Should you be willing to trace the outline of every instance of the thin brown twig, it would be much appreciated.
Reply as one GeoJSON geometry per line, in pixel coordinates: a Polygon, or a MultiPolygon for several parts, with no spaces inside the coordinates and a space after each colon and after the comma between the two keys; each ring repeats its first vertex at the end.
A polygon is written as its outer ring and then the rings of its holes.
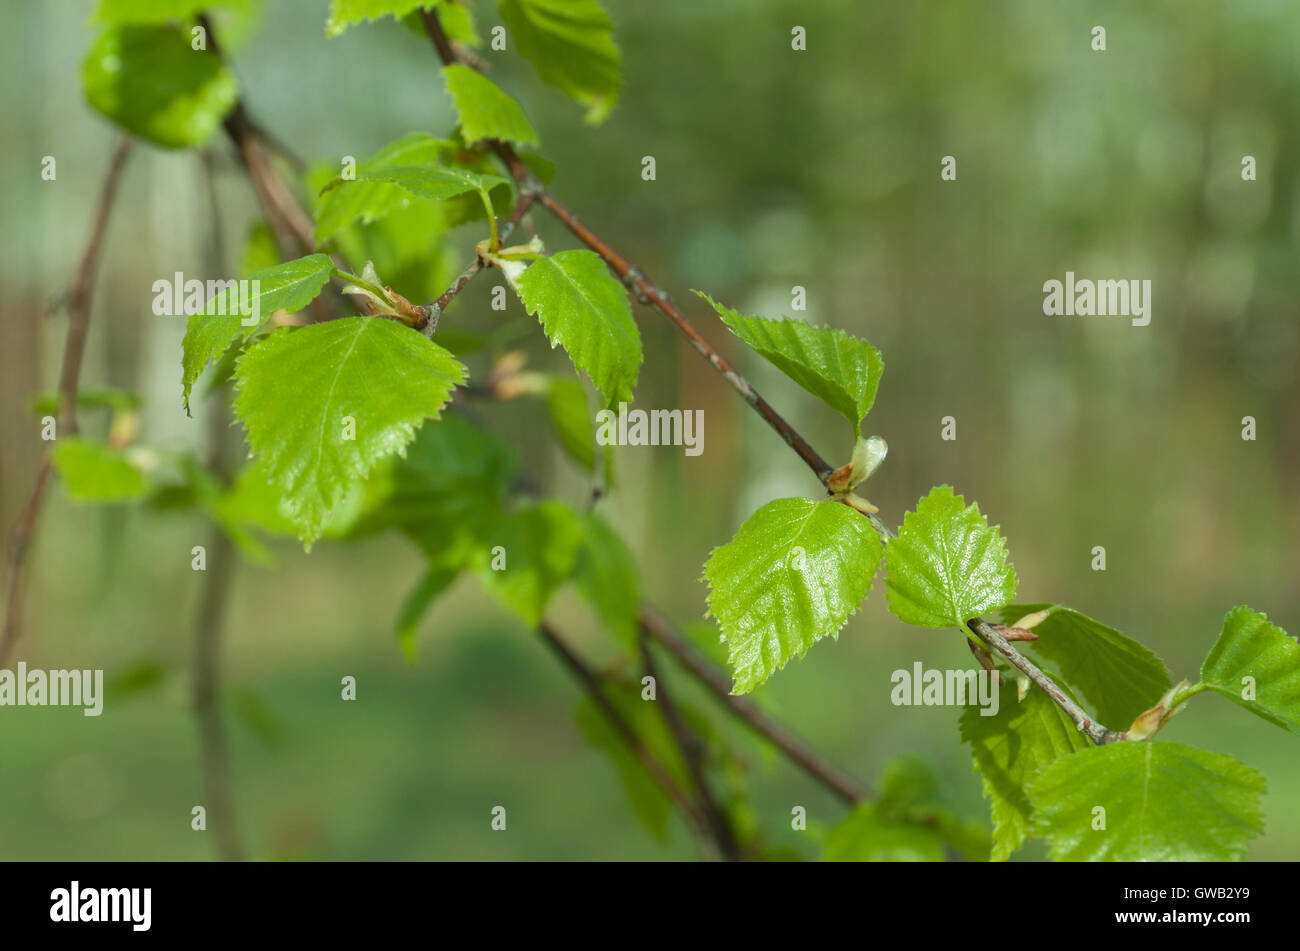
{"type": "MultiPolygon", "coordinates": [[[[312,253],[316,248],[311,220],[292,192],[276,172],[265,149],[269,139],[259,125],[250,118],[242,100],[238,100],[223,122],[225,130],[238,149],[240,159],[254,187],[261,205],[275,234],[280,255],[284,259],[292,258],[295,244],[303,253],[312,253]]],[[[209,50],[217,59],[225,60],[224,51],[207,13],[198,13],[197,20],[206,35],[209,50]]]]}
{"type": "MultiPolygon", "coordinates": [[[[294,242],[304,251],[314,251],[314,230],[310,220],[265,156],[258,139],[258,128],[248,117],[241,102],[226,120],[226,131],[238,148],[242,162],[275,233],[283,256],[291,256],[290,243],[294,242]]],[[[697,829],[706,829],[705,820],[663,766],[653,756],[600,690],[598,680],[585,664],[549,627],[543,626],[542,634],[573,674],[587,686],[596,702],[653,777],[679,805],[697,829]]],[[[431,335],[436,328],[438,315],[464,288],[483,267],[477,258],[447,291],[429,306],[424,332],[431,335]]],[[[535,201],[536,193],[531,189],[521,189],[513,214],[498,232],[502,241],[510,234],[535,201]]],[[[221,56],[210,23],[205,23],[213,52],[221,56]]]]}
{"type": "MultiPolygon", "coordinates": [[[[520,187],[536,193],[541,203],[585,245],[600,256],[641,303],[655,307],[674,324],[693,346],[769,424],[824,482],[834,469],[808,443],[695,328],[676,306],[668,294],[648,279],[646,275],[578,219],[576,215],[546,190],[522,161],[509,143],[491,139],[489,145],[507,168],[520,187]]],[[[455,53],[434,11],[423,9],[422,14],[428,32],[443,62],[449,64],[457,62],[455,53]]]]}
{"type": "Polygon", "coordinates": [[[674,701],[654,661],[646,633],[643,628],[637,639],[645,674],[653,680],[656,700],[689,772],[711,835],[721,856],[728,861],[738,861],[743,858],[730,818],[714,795],[705,766],[705,748],[699,736],[687,723],[674,701]]]}
{"type": "Polygon", "coordinates": [[[708,822],[662,763],[648,748],[635,730],[605,695],[598,676],[568,645],[548,623],[544,622],[538,627],[543,639],[585,689],[620,736],[653,778],[684,812],[698,831],[707,836],[708,822]]]}
{"type": "Polygon", "coordinates": [[[272,165],[257,132],[257,126],[249,119],[242,102],[237,104],[225,120],[224,127],[237,148],[241,162],[254,188],[261,206],[275,235],[279,252],[283,259],[290,259],[301,253],[312,253],[317,249],[311,220],[296,197],[272,165]]]}
{"type": "Polygon", "coordinates": [[[1004,636],[981,618],[973,618],[966,625],[982,640],[1040,688],[1073,720],[1080,731],[1085,733],[1094,744],[1103,745],[1123,739],[1125,734],[1105,727],[1090,716],[1063,692],[1046,674],[1014,648],[1004,636]]]}
{"type": "MultiPolygon", "coordinates": [[[[297,169],[302,169],[301,161],[252,119],[241,98],[224,120],[223,126],[236,149],[240,163],[252,185],[260,207],[273,233],[280,258],[287,261],[301,254],[315,253],[318,248],[312,219],[292,189],[275,168],[268,150],[280,152],[297,169]]],[[[347,306],[340,291],[327,300],[319,296],[308,305],[314,320],[320,323],[348,313],[347,306]]],[[[207,33],[209,50],[216,58],[224,60],[224,53],[208,15],[200,13],[197,20],[207,33]]],[[[341,269],[352,270],[339,252],[331,252],[330,257],[341,269]]],[[[330,286],[336,293],[345,284],[335,277],[330,286]]],[[[362,301],[362,310],[372,312],[368,301],[362,301]]]]}
{"type": "MultiPolygon", "coordinates": [[[[118,138],[102,183],[91,227],[68,299],[69,325],[64,347],[59,387],[59,409],[56,424],[57,435],[75,435],[77,428],[76,401],[93,301],[93,289],[104,237],[132,140],[125,132],[118,138]]],[[[9,545],[9,573],[3,632],[0,636],[0,667],[6,664],[20,636],[25,590],[25,562],[38,521],[52,472],[51,454],[46,450],[38,468],[33,489],[11,533],[9,545]]]]}
{"type": "MultiPolygon", "coordinates": [[[[541,186],[508,142],[490,140],[489,144],[519,185],[538,192],[541,203],[581,242],[600,256],[643,305],[654,307],[670,321],[758,414],[764,419],[803,460],[824,485],[834,469],[748,382],[699,332],[675,305],[668,294],[652,282],[640,268],[634,265],[578,219],[576,215],[541,186]]],[[[980,618],[969,621],[972,631],[1038,684],[1051,683],[1050,679],[980,618]],[[1002,643],[988,639],[989,632],[1002,643]]],[[[1062,704],[1063,693],[1057,690],[1048,693],[1088,736],[1117,737],[1122,735],[1097,724],[1072,703],[1062,704]]],[[[442,29],[435,12],[423,11],[426,28],[443,62],[449,64],[456,61],[455,52],[442,29]]],[[[893,535],[887,524],[875,514],[864,513],[881,535],[887,538],[893,535]]]]}
{"type": "MultiPolygon", "coordinates": [[[[426,321],[422,328],[424,334],[431,338],[436,331],[441,314],[451,303],[487,265],[479,255],[463,270],[446,290],[430,304],[424,306],[426,321]]],[[[534,191],[521,191],[511,215],[498,228],[499,241],[505,242],[510,236],[534,204],[536,197],[534,191]]]]}
{"type": "Polygon", "coordinates": [[[679,662],[738,718],[772,744],[813,779],[825,787],[850,806],[870,799],[867,790],[857,781],[826,761],[789,731],[766,715],[749,697],[732,694],[730,682],[707,657],[680,635],[664,618],[648,607],[642,607],[639,618],[640,624],[649,635],[673,654],[679,662]]]}
{"type": "MultiPolygon", "coordinates": [[[[206,550],[201,594],[195,619],[192,696],[193,708],[199,735],[200,758],[204,803],[220,860],[239,861],[243,858],[231,777],[230,755],[220,704],[220,662],[222,633],[234,577],[235,547],[219,526],[214,525],[206,550]]],[[[230,460],[229,395],[224,387],[216,404],[210,408],[211,471],[224,482],[229,478],[230,460]]],[[[204,167],[209,203],[209,228],[208,266],[215,274],[223,271],[221,215],[210,154],[204,154],[204,167]]]]}

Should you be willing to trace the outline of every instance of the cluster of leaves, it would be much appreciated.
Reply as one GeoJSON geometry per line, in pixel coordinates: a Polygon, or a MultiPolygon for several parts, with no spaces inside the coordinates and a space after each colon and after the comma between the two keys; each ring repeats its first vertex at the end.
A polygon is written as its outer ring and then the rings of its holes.
{"type": "MultiPolygon", "coordinates": [[[[822,500],[779,499],[759,508],[705,564],[710,608],[726,640],[737,693],[749,692],[825,636],[837,637],[848,616],[858,609],[883,563],[888,607],[902,621],[921,628],[956,628],[978,645],[966,625],[987,612],[1000,611],[1006,626],[1031,625],[1037,638],[1026,652],[1067,694],[1083,696],[1104,723],[1131,724],[1120,741],[1095,747],[1046,692],[1006,682],[995,717],[969,706],[961,716],[961,736],[971,746],[993,813],[992,859],[1006,859],[1031,835],[1045,837],[1056,859],[1226,859],[1242,857],[1247,839],[1261,831],[1262,776],[1232,758],[1150,738],[1189,697],[1205,689],[1218,692],[1272,723],[1300,733],[1300,645],[1261,614],[1242,606],[1230,612],[1195,684],[1173,685],[1162,661],[1139,642],[1073,609],[1053,604],[1014,603],[1018,582],[999,531],[949,486],[938,486],[918,502],[886,544],[839,491],[822,500]]],[[[857,425],[874,400],[882,365],[875,349],[837,330],[744,316],[709,300],[733,332],[786,375],[857,425]]],[[[837,832],[833,852],[872,855],[903,847],[918,855],[940,850],[945,840],[934,828],[890,827],[879,819],[883,804],[862,807],[837,832]]]]}
{"type": "MultiPolygon", "coordinates": [[[[414,658],[421,620],[435,600],[463,574],[470,574],[530,628],[539,625],[556,594],[570,583],[624,650],[637,650],[640,577],[629,549],[603,514],[556,499],[533,499],[515,453],[486,429],[447,407],[480,352],[492,368],[508,357],[521,328],[508,324],[488,334],[440,327],[435,337],[403,323],[388,281],[412,300],[432,299],[459,269],[450,237],[455,228],[474,223],[492,232],[480,247],[554,347],[562,347],[609,405],[632,398],[643,354],[626,292],[591,251],[500,247],[496,220],[513,212],[518,195],[492,154],[494,140],[526,148],[540,139],[518,104],[485,75],[454,64],[441,74],[458,126],[445,138],[418,132],[399,138],[348,169],[324,163],[308,168],[300,183],[312,198],[318,252],[282,261],[267,225],[253,228],[239,275],[245,286],[225,290],[189,314],[182,348],[181,397],[187,413],[210,366],[205,394],[232,383],[235,413],[246,429],[251,460],[226,483],[192,455],[140,448],[110,434],[107,440],[60,440],[54,461],[69,495],[84,502],[138,502],[155,511],[197,510],[221,528],[249,559],[265,562],[274,538],[346,541],[388,530],[406,535],[425,563],[393,625],[401,648],[414,658]],[[337,310],[330,283],[368,300],[367,313],[311,323],[305,312],[318,300],[337,310]],[[341,269],[340,260],[368,261],[361,277],[341,269]]],[[[232,15],[253,17],[254,2],[101,1],[93,18],[100,29],[82,68],[88,102],[118,125],[163,148],[192,148],[208,143],[237,104],[239,93],[232,72],[199,36],[197,14],[209,10],[226,38],[232,15]]],[[[601,121],[618,101],[618,58],[610,21],[596,0],[501,0],[500,12],[520,53],[544,79],[582,104],[589,122],[601,121]]],[[[516,394],[542,398],[560,443],[582,467],[610,471],[611,453],[597,458],[587,388],[575,374],[519,374],[516,394]]],[[[589,699],[576,713],[584,735],[613,756],[637,813],[656,837],[664,837],[674,806],[589,699]]],[[[453,42],[473,47],[482,42],[470,8],[465,3],[334,0],[325,32],[336,37],[358,22],[392,16],[423,32],[419,7],[434,7],[453,42]]],[[[708,719],[678,702],[699,737],[731,822],[752,840],[756,824],[743,793],[743,768],[708,719]]],[[[684,788],[692,782],[660,709],[640,700],[633,685],[610,680],[604,692],[684,788]]],[[[133,418],[138,406],[125,396],[86,390],[81,402],[133,418]]],[[[521,158],[540,180],[550,180],[550,163],[526,150],[521,158]]],[[[137,679],[151,685],[162,676],[153,666],[137,679]]],[[[43,398],[36,411],[55,412],[58,400],[43,398]]]]}
{"type": "MultiPolygon", "coordinates": [[[[445,139],[417,131],[347,169],[313,166],[301,181],[314,200],[316,253],[280,261],[261,226],[241,272],[256,294],[222,293],[188,319],[182,354],[182,400],[187,410],[199,377],[214,363],[211,387],[231,381],[253,460],[226,485],[192,458],[132,449],[116,422],[106,441],[61,439],[54,460],[70,495],[92,501],[148,500],[157,507],[195,506],[254,558],[268,557],[262,538],[292,535],[309,547],[321,537],[348,539],[382,530],[401,531],[422,551],[426,565],[397,617],[398,636],[409,653],[425,610],[463,573],[472,573],[528,626],[539,625],[558,590],[572,582],[602,623],[627,650],[635,647],[641,586],[632,555],[605,517],[555,499],[516,499],[521,466],[508,446],[448,407],[477,351],[498,351],[501,340],[467,332],[422,333],[379,273],[415,300],[432,298],[454,270],[447,234],[465,223],[487,225],[479,256],[499,270],[552,347],[561,347],[609,407],[633,398],[643,354],[625,289],[590,250],[546,251],[539,242],[502,248],[496,220],[514,210],[520,195],[491,145],[534,146],[540,138],[517,102],[481,72],[455,63],[441,73],[458,125],[445,139]],[[309,323],[296,318],[336,281],[368,303],[367,314],[309,323]],[[360,277],[341,269],[332,256],[368,262],[360,277]]],[[[876,801],[858,808],[826,837],[826,858],[1006,858],[1030,836],[1043,836],[1057,859],[1234,858],[1260,828],[1261,777],[1232,758],[1150,738],[1190,695],[1216,691],[1276,725],[1300,734],[1300,646],[1261,614],[1240,607],[1230,612],[1195,684],[1174,685],[1160,658],[1118,631],[1060,604],[1014,604],[1018,582],[999,531],[949,486],[937,486],[889,533],[855,490],[884,458],[884,442],[861,431],[884,372],[881,354],[870,343],[833,328],[741,314],[700,293],[736,338],[851,423],[855,453],[823,498],[780,498],[760,507],[704,565],[709,612],[717,619],[737,693],[751,692],[821,639],[837,637],[884,567],[887,605],[900,620],[918,627],[967,629],[972,619],[997,611],[1008,625],[1033,624],[1038,638],[1027,653],[1067,694],[1091,704],[1101,722],[1129,726],[1122,741],[1094,747],[1044,691],[1008,681],[996,717],[965,711],[960,725],[991,804],[992,837],[942,807],[929,774],[910,761],[886,772],[876,801]]],[[[195,36],[199,11],[211,8],[234,38],[255,15],[254,0],[100,0],[93,17],[99,28],[82,68],[90,105],[129,132],[166,148],[206,144],[236,106],[240,93],[229,67],[195,36]]],[[[596,0],[499,0],[498,9],[519,54],[598,123],[618,102],[618,55],[609,18],[596,0]]],[[[336,37],[358,23],[390,17],[422,30],[421,8],[435,8],[453,43],[472,49],[484,40],[465,0],[332,0],[325,33],[336,37]]],[[[544,398],[561,443],[587,468],[597,467],[585,386],[577,376],[545,376],[524,390],[544,398]]],[[[639,815],[661,835],[671,806],[591,706],[578,713],[584,733],[615,755],[639,815]]],[[[686,782],[660,720],[629,686],[611,698],[686,782]]],[[[136,408],[110,399],[101,403],[129,422],[136,408]]],[[[550,167],[540,156],[522,155],[543,180],[550,167]]],[[[743,825],[739,797],[728,807],[743,825]]]]}

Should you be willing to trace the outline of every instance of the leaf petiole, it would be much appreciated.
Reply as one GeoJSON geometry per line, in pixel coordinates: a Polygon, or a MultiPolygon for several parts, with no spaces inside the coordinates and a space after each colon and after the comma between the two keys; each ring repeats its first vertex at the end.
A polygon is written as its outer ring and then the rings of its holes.
{"type": "Polygon", "coordinates": [[[397,306],[385,289],[373,283],[335,266],[332,270],[333,275],[353,284],[390,305],[393,313],[397,313],[397,306]]]}
{"type": "Polygon", "coordinates": [[[488,192],[481,187],[476,190],[484,206],[490,229],[490,235],[489,252],[494,253],[500,248],[500,239],[494,209],[488,192]]]}

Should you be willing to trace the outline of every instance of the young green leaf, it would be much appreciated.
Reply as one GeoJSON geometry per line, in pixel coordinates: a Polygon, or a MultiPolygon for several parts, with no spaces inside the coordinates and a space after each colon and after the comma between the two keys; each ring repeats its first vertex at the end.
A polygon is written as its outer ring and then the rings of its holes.
{"type": "Polygon", "coordinates": [[[240,687],[232,691],[227,699],[236,717],[262,744],[271,749],[278,749],[283,747],[288,729],[285,721],[258,692],[246,687],[240,687]]]}
{"type": "Polygon", "coordinates": [[[510,447],[458,414],[450,415],[436,426],[423,426],[404,458],[395,459],[383,486],[377,487],[382,500],[356,527],[363,533],[392,528],[399,529],[437,563],[445,560],[467,562],[496,543],[490,539],[501,518],[504,502],[518,465],[510,447]]]}
{"type": "MultiPolygon", "coordinates": [[[[947,845],[970,861],[988,861],[991,843],[988,831],[977,821],[961,818],[952,812],[939,796],[938,783],[933,771],[925,761],[915,756],[905,755],[888,762],[878,783],[874,805],[874,821],[885,828],[904,825],[923,830],[943,845],[947,845]]],[[[858,860],[882,860],[884,856],[862,855],[858,860]]],[[[876,850],[882,840],[876,839],[864,843],[876,850]]],[[[929,852],[930,845],[922,845],[929,852]]]]}
{"type": "MultiPolygon", "coordinates": [[[[343,188],[334,187],[322,192],[319,186],[312,190],[317,193],[315,235],[318,242],[324,242],[357,219],[369,223],[380,219],[396,208],[402,207],[410,201],[409,193],[391,184],[379,182],[366,182],[343,188]]],[[[371,156],[359,162],[355,170],[357,176],[396,166],[415,166],[437,164],[454,143],[420,133],[412,133],[388,144],[371,156]]],[[[322,177],[334,174],[322,169],[322,177]]],[[[338,179],[331,177],[326,187],[338,179]]]]}
{"type": "Polygon", "coordinates": [[[1017,583],[1013,568],[1007,563],[1004,540],[979,511],[977,503],[966,507],[962,496],[955,496],[950,486],[938,486],[918,502],[916,510],[905,515],[903,526],[886,548],[887,596],[890,609],[904,622],[923,627],[964,627],[966,620],[1008,604],[1014,597],[1017,583]]]}
{"type": "Polygon", "coordinates": [[[156,24],[182,19],[192,16],[206,7],[204,0],[98,0],[91,17],[92,22],[119,25],[133,25],[156,24]]]}
{"type": "Polygon", "coordinates": [[[584,468],[589,470],[593,468],[595,455],[594,435],[585,387],[580,380],[567,377],[551,377],[547,390],[547,409],[560,443],[569,455],[584,468]]]}
{"type": "Polygon", "coordinates": [[[1074,724],[1042,690],[1034,688],[1019,702],[1015,684],[1007,683],[1001,689],[997,715],[984,717],[979,707],[969,706],[963,710],[960,721],[962,739],[972,747],[975,769],[982,774],[984,794],[990,799],[993,828],[992,861],[1004,861],[1022,845],[1030,830],[1031,808],[1024,787],[1037,771],[1060,758],[1068,757],[1089,746],[1088,739],[1078,731],[1074,724]]]}
{"type": "Polygon", "coordinates": [[[1119,742],[1080,751],[1047,767],[1029,782],[1027,789],[1034,811],[1034,831],[1049,841],[1054,861],[1219,861],[1244,859],[1247,840],[1263,831],[1260,799],[1266,788],[1263,776],[1231,757],[1168,742],[1119,742]]]}
{"type": "Polygon", "coordinates": [[[539,625],[553,594],[573,577],[583,536],[583,527],[579,516],[568,505],[555,501],[546,501],[510,514],[490,538],[492,549],[484,553],[480,574],[486,586],[531,627],[539,625]]]}
{"type": "Polygon", "coordinates": [[[396,636],[403,652],[411,661],[416,658],[416,641],[419,624],[432,603],[457,579],[465,565],[464,561],[459,559],[439,559],[430,563],[415,586],[403,600],[395,626],[396,636]]]}
{"type": "MultiPolygon", "coordinates": [[[[463,255],[458,247],[446,240],[447,214],[457,204],[478,205],[480,219],[483,214],[483,205],[478,195],[469,195],[443,202],[413,196],[394,186],[385,184],[377,187],[391,188],[406,196],[409,203],[391,211],[380,220],[368,224],[356,223],[338,233],[332,240],[340,255],[349,260],[372,262],[377,272],[383,276],[385,285],[399,288],[404,296],[412,301],[430,300],[442,293],[464,266],[463,255]]],[[[456,352],[439,333],[439,344],[456,352]]],[[[364,183],[361,188],[372,187],[364,183]]]]}
{"type": "MultiPolygon", "coordinates": [[[[589,743],[607,753],[614,762],[633,812],[656,840],[662,841],[666,838],[676,806],[655,777],[651,775],[642,761],[630,748],[624,736],[612,726],[607,715],[589,695],[578,706],[574,716],[580,730],[589,743]]],[[[636,733],[656,760],[660,762],[681,787],[689,787],[690,779],[673,736],[658,708],[659,704],[642,700],[638,685],[615,683],[605,687],[604,696],[636,733]]]]}
{"type": "Polygon", "coordinates": [[[469,143],[492,139],[512,142],[519,145],[538,144],[538,137],[521,108],[512,98],[489,79],[469,67],[453,63],[441,71],[459,118],[464,139],[469,143]]]}
{"type": "Polygon", "coordinates": [[[834,862],[939,862],[944,860],[944,840],[935,829],[924,826],[883,820],[877,804],[866,802],[857,806],[849,815],[830,830],[825,845],[824,860],[834,862]]]}
{"type": "Polygon", "coordinates": [[[237,285],[224,290],[210,300],[202,313],[189,316],[183,341],[182,370],[183,401],[188,414],[192,386],[209,362],[217,358],[239,337],[248,338],[275,312],[280,310],[297,311],[307,306],[321,291],[330,278],[334,266],[326,254],[315,254],[248,273],[247,294],[241,294],[237,285]]]}
{"type": "Polygon", "coordinates": [[[527,311],[538,318],[553,346],[564,346],[576,368],[587,373],[610,405],[631,400],[642,360],[641,342],[624,287],[612,277],[597,254],[584,250],[571,250],[538,259],[520,273],[505,272],[527,311]]]}
{"type": "MultiPolygon", "coordinates": [[[[240,554],[255,564],[272,565],[275,557],[253,529],[263,527],[242,508],[243,503],[233,503],[234,489],[227,489],[215,473],[195,455],[187,452],[178,455],[175,460],[182,482],[162,484],[150,497],[147,504],[154,512],[193,507],[211,520],[239,550],[240,554]]],[[[279,499],[262,478],[261,485],[266,493],[274,496],[271,512],[279,499]]]]}
{"type": "Polygon", "coordinates": [[[828,635],[836,636],[849,616],[856,611],[868,593],[880,560],[881,542],[867,520],[838,501],[790,498],[772,501],[755,512],[728,543],[714,550],[703,571],[711,589],[708,599],[710,612],[716,617],[729,648],[729,661],[734,677],[733,693],[740,694],[753,690],[794,658],[801,658],[816,641],[828,635]]]}
{"type": "Polygon", "coordinates": [[[614,41],[612,23],[598,0],[499,0],[498,8],[522,56],[533,64],[543,81],[557,88],[587,108],[586,120],[591,123],[603,122],[616,103],[620,84],[618,49],[614,41]]]}
{"type": "Polygon", "coordinates": [[[72,499],[90,502],[116,502],[132,500],[143,496],[148,488],[143,473],[131,463],[122,451],[101,443],[74,437],[65,437],[57,441],[52,457],[54,467],[62,479],[65,490],[72,499]]]}
{"type": "Polygon", "coordinates": [[[232,485],[215,500],[212,516],[225,526],[236,526],[243,531],[254,528],[274,537],[291,538],[298,534],[295,525],[285,514],[281,494],[270,482],[262,459],[244,465],[236,475],[232,485]]]}
{"type": "Polygon", "coordinates": [[[1059,605],[1040,603],[1027,604],[1015,603],[1002,609],[1003,622],[1011,624],[1028,615],[1044,610],[1048,615],[1032,628],[1039,639],[1032,644],[1033,652],[1055,664],[1062,677],[1090,703],[1100,721],[1122,731],[1140,714],[1153,706],[1172,684],[1169,674],[1160,658],[1138,642],[1075,610],[1059,605]]]}
{"type": "Polygon", "coordinates": [[[422,7],[434,8],[439,5],[439,0],[332,0],[326,26],[326,36],[330,38],[339,36],[351,26],[367,21],[377,20],[389,16],[399,19],[422,7]]]}
{"type": "Polygon", "coordinates": [[[426,418],[438,416],[454,387],[464,381],[467,370],[447,352],[423,336],[395,322],[376,318],[347,318],[296,329],[281,329],[244,354],[237,367],[235,412],[244,423],[254,455],[264,457],[271,480],[282,492],[286,510],[307,546],[316,539],[351,487],[364,478],[379,459],[404,450],[426,418]]]}
{"type": "Polygon", "coordinates": [[[622,539],[599,513],[591,512],[582,517],[582,538],[577,555],[575,579],[579,589],[594,608],[601,621],[625,645],[631,647],[636,642],[641,594],[640,578],[634,556],[622,539]]]}
{"type": "MultiPolygon", "coordinates": [[[[594,471],[597,461],[596,432],[588,402],[586,387],[581,381],[568,376],[549,376],[546,392],[547,411],[560,445],[574,462],[587,471],[594,471]]],[[[601,445],[599,454],[606,486],[615,486],[614,445],[601,445]]]]}
{"type": "Polygon", "coordinates": [[[1300,734],[1300,644],[1283,630],[1269,622],[1265,614],[1253,611],[1245,606],[1237,606],[1225,618],[1221,634],[1202,665],[1201,680],[1206,686],[1251,711],[1262,718],[1294,733],[1300,734]]]}
{"type": "Polygon", "coordinates": [[[274,231],[265,220],[258,220],[250,228],[243,247],[240,273],[245,274],[266,269],[282,263],[277,245],[274,231]]]}
{"type": "Polygon", "coordinates": [[[257,4],[257,0],[98,0],[91,18],[93,22],[117,25],[135,25],[160,24],[186,20],[201,12],[218,9],[235,11],[244,16],[251,16],[257,4]]]}
{"type": "MultiPolygon", "coordinates": [[[[468,47],[477,48],[483,43],[478,32],[476,18],[470,6],[470,0],[430,0],[422,5],[435,8],[442,29],[451,41],[468,47]]],[[[426,25],[419,13],[413,11],[402,19],[403,24],[426,41],[429,39],[426,25]]]]}
{"type": "Polygon", "coordinates": [[[206,143],[239,99],[236,80],[215,54],[191,49],[189,33],[172,26],[126,26],[107,29],[94,40],[83,63],[82,76],[87,99],[95,109],[120,126],[138,136],[168,148],[184,148],[206,143]]]}
{"type": "Polygon", "coordinates": [[[404,165],[379,168],[358,172],[356,179],[336,179],[326,186],[326,191],[358,183],[377,182],[391,183],[410,193],[423,197],[435,199],[445,199],[472,192],[479,192],[486,195],[492,188],[509,183],[500,176],[478,174],[459,167],[423,166],[404,165]]]}
{"type": "MultiPolygon", "coordinates": [[[[75,401],[78,409],[108,409],[115,413],[128,412],[140,409],[141,401],[137,395],[121,388],[88,386],[79,388],[75,401]]],[[[58,392],[41,393],[32,398],[30,406],[33,414],[38,417],[57,414],[61,406],[62,398],[58,392]]]]}
{"type": "Polygon", "coordinates": [[[774,320],[742,315],[697,290],[696,294],[709,303],[737,336],[791,379],[845,417],[857,429],[873,405],[883,368],[883,360],[878,350],[865,341],[834,328],[813,326],[802,321],[786,318],[774,320]]]}

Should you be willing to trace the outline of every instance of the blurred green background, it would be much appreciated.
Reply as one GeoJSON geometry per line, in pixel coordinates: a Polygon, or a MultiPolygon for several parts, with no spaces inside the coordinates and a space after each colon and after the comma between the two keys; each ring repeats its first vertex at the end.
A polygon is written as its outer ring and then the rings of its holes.
{"type": "MultiPolygon", "coordinates": [[[[1176,679],[1194,676],[1229,607],[1245,602],[1293,633],[1300,629],[1295,537],[1300,536],[1300,273],[1294,263],[1300,222],[1300,10],[1289,0],[1050,4],[1027,0],[870,4],[840,0],[607,0],[623,53],[624,89],[617,111],[598,129],[512,53],[490,54],[494,77],[526,107],[557,170],[553,191],[670,292],[767,397],[833,462],[849,458],[845,424],[736,343],[689,289],[698,287],[746,313],[789,314],[791,287],[806,287],[809,319],[865,336],[883,351],[887,370],[867,427],[892,446],[868,493],[892,524],[935,483],[950,483],[1003,528],[1024,599],[1063,601],[1138,637],[1165,659],[1176,679]],[[1152,323],[1044,317],[1041,284],[1070,270],[1082,277],[1152,279],[1152,323]],[[957,181],[939,181],[943,155],[957,157],[957,181]],[[790,50],[791,26],[807,28],[807,52],[790,50]],[[957,441],[940,440],[940,418],[957,417],[957,441]],[[1095,24],[1108,29],[1106,53],[1089,49],[1095,24]],[[1090,570],[1092,546],[1106,546],[1108,570],[1090,570]],[[1240,180],[1245,154],[1258,159],[1258,181],[1240,180]],[[657,181],[641,181],[642,156],[656,156],[657,181]],[[1240,439],[1245,415],[1258,420],[1258,440],[1240,439]]],[[[465,577],[423,624],[417,664],[404,660],[391,633],[398,604],[421,570],[414,548],[391,536],[348,547],[280,545],[274,567],[240,564],[225,640],[235,787],[244,841],[257,858],[649,859],[698,855],[681,822],[659,843],[635,821],[610,761],[584,742],[571,716],[580,694],[541,643],[465,577]],[[491,807],[509,808],[508,832],[489,830],[491,807]],[[358,677],[358,701],[338,700],[343,675],[358,677]]],[[[188,553],[209,534],[197,516],[76,507],[55,487],[41,523],[20,659],[47,667],[105,667],[110,679],[148,664],[165,671],[156,688],[111,701],[99,720],[61,709],[0,709],[0,859],[201,859],[213,856],[211,837],[189,831],[190,808],[200,799],[196,734],[188,709],[188,667],[199,584],[188,553]]],[[[27,494],[42,446],[27,400],[56,382],[67,315],[43,313],[70,283],[114,133],[80,95],[79,64],[90,37],[86,3],[50,0],[0,6],[4,74],[0,323],[0,513],[7,531],[27,494]],[[41,156],[58,158],[57,182],[40,181],[41,156]]],[[[777,496],[817,495],[817,481],[657,313],[637,310],[646,352],[637,405],[704,409],[705,453],[692,459],[673,447],[618,450],[619,487],[605,509],[637,551],[650,599],[682,623],[704,612],[701,565],[755,507],[777,496]]],[[[325,0],[269,0],[257,34],[235,44],[234,65],[251,112],[304,157],[336,164],[412,131],[447,132],[453,123],[429,42],[390,21],[324,39],[325,0]]],[[[179,401],[180,321],[151,314],[152,281],[203,269],[207,203],[199,158],[140,145],[131,156],[103,262],[82,382],[130,388],[145,399],[142,441],[172,449],[206,446],[205,408],[187,420],[179,401]]],[[[887,613],[878,587],[836,642],[821,643],[758,691],[759,701],[837,763],[869,784],[894,755],[914,752],[936,766],[944,795],[967,815],[987,815],[952,709],[891,707],[890,672],[902,666],[966,666],[971,657],[955,634],[907,629],[887,613]]],[[[1295,738],[1208,694],[1191,702],[1163,736],[1236,756],[1268,776],[1266,834],[1251,847],[1252,859],[1300,859],[1300,751],[1295,738]]],[[[790,807],[806,805],[814,828],[838,821],[843,807],[792,767],[750,742],[664,658],[670,686],[737,738],[764,838],[815,855],[808,835],[790,831],[790,807]]],[[[587,494],[588,478],[553,447],[540,404],[517,401],[486,412],[538,481],[576,503],[587,494]]],[[[257,207],[224,139],[214,139],[228,260],[235,261],[257,207]]],[[[574,596],[563,596],[551,616],[573,642],[604,662],[618,655],[574,596]]],[[[444,316],[444,328],[471,331],[521,316],[488,309],[489,274],[444,316]]],[[[533,366],[563,370],[538,330],[523,343],[533,366]]],[[[552,250],[573,245],[551,222],[538,221],[552,250]]],[[[480,235],[470,226],[453,237],[462,262],[480,235]]],[[[498,22],[491,3],[473,0],[483,30],[498,22]]]]}

